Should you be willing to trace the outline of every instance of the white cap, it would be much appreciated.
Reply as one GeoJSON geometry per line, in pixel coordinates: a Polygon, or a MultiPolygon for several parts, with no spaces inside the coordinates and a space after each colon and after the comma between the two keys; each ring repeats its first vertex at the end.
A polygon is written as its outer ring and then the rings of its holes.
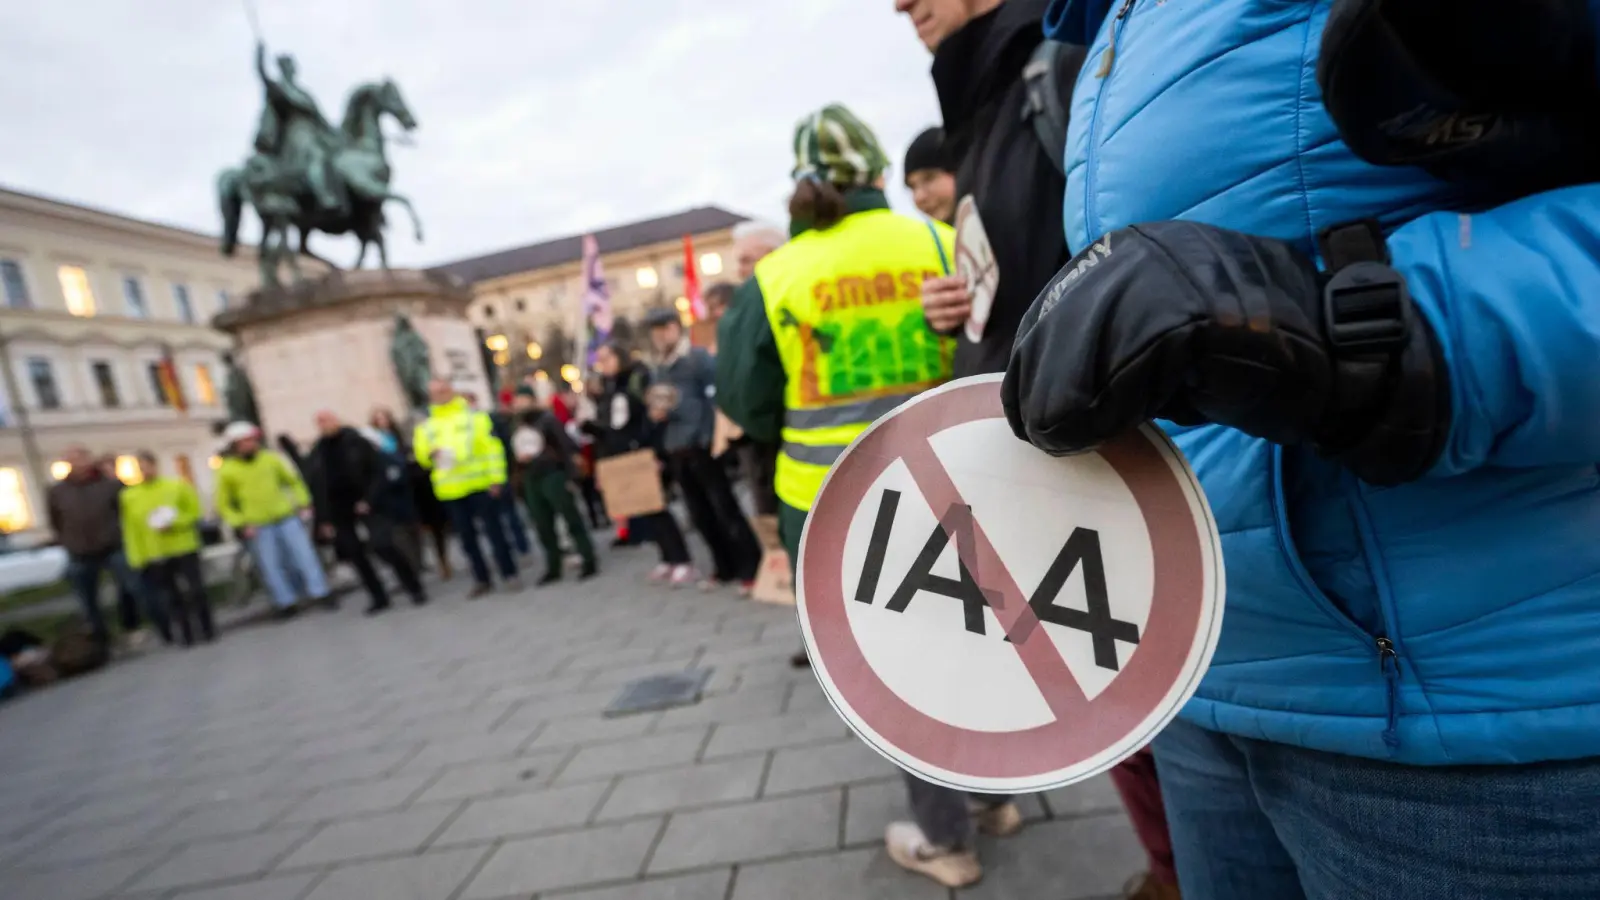
{"type": "Polygon", "coordinates": [[[235,421],[228,424],[222,433],[222,437],[225,444],[230,445],[247,438],[259,438],[261,434],[260,429],[252,423],[244,421],[235,421]]]}

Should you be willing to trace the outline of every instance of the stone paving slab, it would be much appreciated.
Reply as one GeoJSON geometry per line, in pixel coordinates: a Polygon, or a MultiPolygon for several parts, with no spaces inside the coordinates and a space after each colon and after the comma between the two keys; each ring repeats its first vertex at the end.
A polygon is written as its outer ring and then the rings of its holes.
{"type": "MultiPolygon", "coordinates": [[[[941,888],[895,868],[880,851],[883,827],[908,813],[898,771],[847,732],[808,672],[789,669],[786,657],[800,642],[792,610],[742,601],[729,592],[670,591],[644,583],[651,553],[609,553],[600,579],[464,602],[464,580],[434,588],[437,603],[366,620],[353,602],[345,610],[227,631],[215,646],[147,654],[0,706],[0,886],[0,896],[47,900],[738,900],[819,896],[835,900],[953,898],[941,888]],[[600,714],[629,676],[689,666],[714,668],[702,702],[691,707],[609,720],[600,714]]],[[[972,897],[1059,900],[1112,896],[1143,861],[1107,778],[1022,801],[1029,826],[1017,837],[980,843],[988,873],[972,897]]]]}

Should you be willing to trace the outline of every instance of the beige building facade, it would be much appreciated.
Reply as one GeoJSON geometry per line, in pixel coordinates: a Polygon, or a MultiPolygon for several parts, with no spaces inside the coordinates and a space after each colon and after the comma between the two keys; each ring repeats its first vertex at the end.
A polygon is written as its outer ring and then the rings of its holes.
{"type": "MultiPolygon", "coordinates": [[[[571,346],[580,325],[581,305],[585,290],[581,235],[575,235],[441,265],[433,270],[461,280],[470,286],[474,298],[467,311],[470,322],[484,333],[502,375],[515,379],[532,370],[558,375],[563,364],[574,362],[579,351],[571,346]],[[557,335],[569,342],[566,348],[548,346],[557,335]]],[[[748,217],[715,207],[700,207],[680,213],[618,226],[594,232],[614,316],[636,326],[651,309],[672,308],[687,312],[684,236],[689,234],[701,290],[718,281],[734,281],[737,266],[733,251],[732,229],[748,217]]]]}
{"type": "Polygon", "coordinates": [[[166,472],[191,477],[208,503],[212,488],[213,424],[225,419],[225,361],[232,339],[208,326],[214,315],[241,301],[257,281],[254,255],[221,258],[215,237],[0,188],[0,366],[7,370],[0,382],[0,533],[39,533],[48,528],[43,498],[49,483],[63,472],[62,456],[73,444],[118,457],[118,472],[136,478],[132,453],[154,451],[166,472]]]}

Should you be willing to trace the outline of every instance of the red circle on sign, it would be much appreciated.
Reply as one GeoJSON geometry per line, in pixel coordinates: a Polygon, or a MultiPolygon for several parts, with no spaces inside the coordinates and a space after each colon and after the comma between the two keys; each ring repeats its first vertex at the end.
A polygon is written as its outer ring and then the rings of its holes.
{"type": "MultiPolygon", "coordinates": [[[[1042,643],[1060,664],[1054,675],[1035,683],[1056,714],[1052,722],[1024,730],[999,732],[964,729],[931,717],[898,696],[873,669],[860,648],[850,624],[842,568],[850,525],[874,484],[890,466],[940,432],[970,422],[1001,417],[998,376],[948,386],[909,403],[879,421],[852,445],[830,472],[808,518],[802,545],[800,589],[805,623],[828,683],[857,717],[902,754],[947,771],[989,780],[1037,777],[1083,763],[1126,739],[1168,699],[1187,667],[1201,629],[1209,584],[1205,562],[1208,552],[1215,559],[1214,533],[1203,535],[1191,506],[1189,490],[1200,492],[1170,465],[1159,443],[1165,436],[1139,429],[1096,449],[1130,489],[1148,533],[1156,562],[1151,610],[1137,648],[1117,676],[1094,699],[1085,698],[1070,674],[1051,640],[1042,643]],[[1062,704],[1073,711],[1062,716],[1062,704]]],[[[1026,605],[1026,596],[1005,596],[1006,604],[1026,605]]]]}

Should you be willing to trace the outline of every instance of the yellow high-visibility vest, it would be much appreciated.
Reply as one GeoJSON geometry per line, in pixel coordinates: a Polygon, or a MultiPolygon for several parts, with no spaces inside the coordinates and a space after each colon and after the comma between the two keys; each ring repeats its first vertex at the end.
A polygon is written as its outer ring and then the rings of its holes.
{"type": "Polygon", "coordinates": [[[469,409],[464,399],[458,398],[448,403],[431,407],[431,416],[416,427],[413,440],[416,459],[422,466],[431,470],[431,481],[435,495],[441,501],[455,500],[506,482],[506,463],[503,445],[493,434],[492,422],[487,414],[469,409]]]}
{"type": "Polygon", "coordinates": [[[830,465],[870,423],[918,393],[949,379],[955,341],[929,331],[921,306],[921,282],[947,273],[954,254],[954,230],[944,224],[925,222],[882,209],[854,213],[830,229],[805,231],[757,263],[755,274],[786,375],[785,422],[775,476],[775,493],[787,505],[809,511],[830,465]]]}

